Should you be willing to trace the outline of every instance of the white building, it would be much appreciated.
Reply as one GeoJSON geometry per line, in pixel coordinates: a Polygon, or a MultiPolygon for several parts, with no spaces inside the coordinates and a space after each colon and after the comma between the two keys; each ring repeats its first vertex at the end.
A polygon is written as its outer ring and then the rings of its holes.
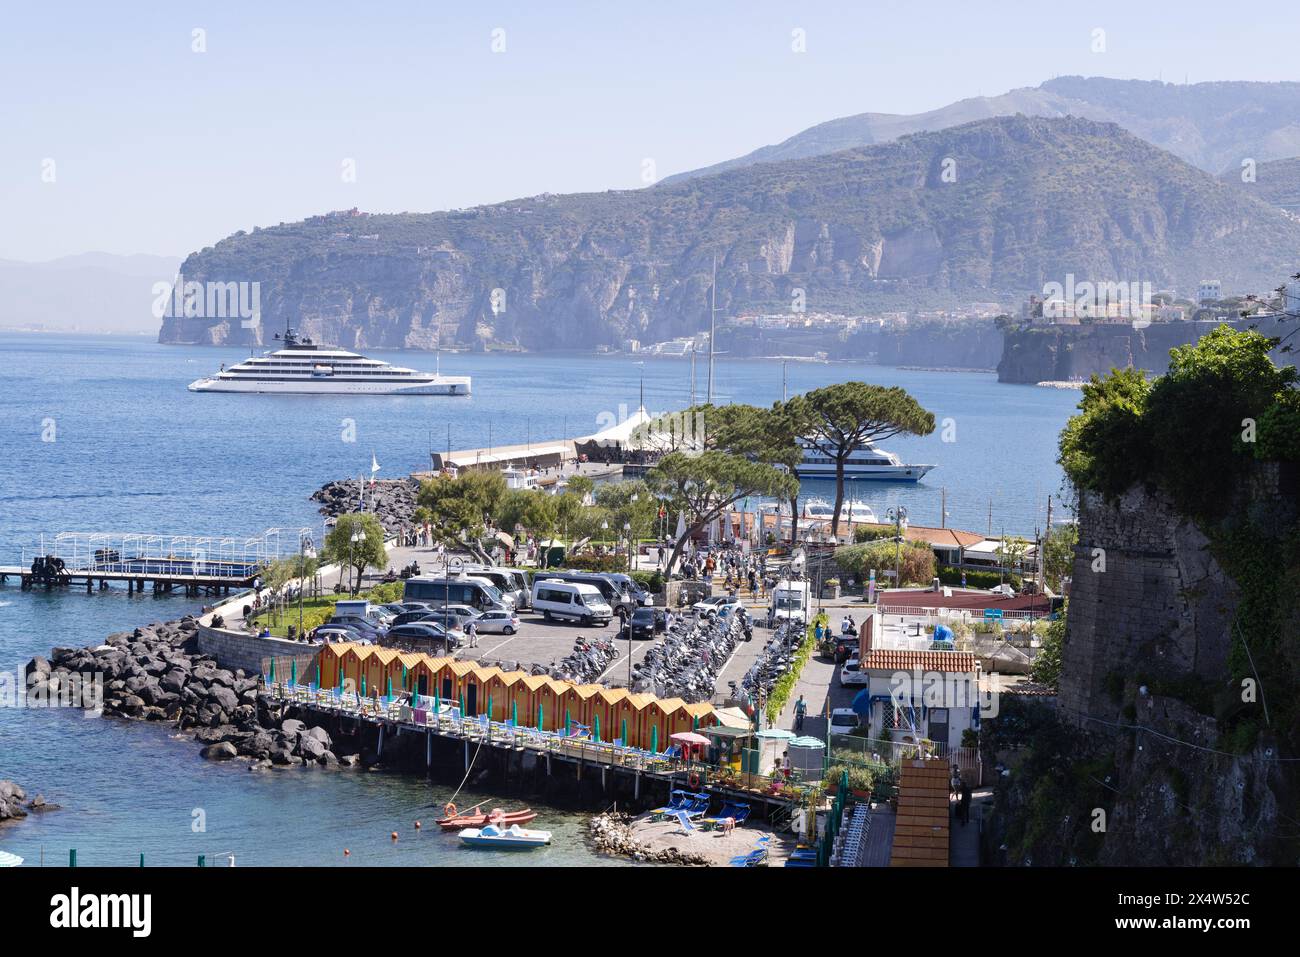
{"type": "Polygon", "coordinates": [[[1196,304],[1203,305],[1209,302],[1217,301],[1223,299],[1221,283],[1219,280],[1201,280],[1198,286],[1196,297],[1196,304]]]}
{"type": "Polygon", "coordinates": [[[904,744],[928,740],[938,746],[941,753],[960,748],[964,730],[979,728],[979,672],[972,652],[900,650],[874,648],[868,651],[859,668],[869,676],[864,690],[870,697],[870,708],[866,722],[870,728],[870,738],[879,740],[887,729],[893,742],[904,744]]]}

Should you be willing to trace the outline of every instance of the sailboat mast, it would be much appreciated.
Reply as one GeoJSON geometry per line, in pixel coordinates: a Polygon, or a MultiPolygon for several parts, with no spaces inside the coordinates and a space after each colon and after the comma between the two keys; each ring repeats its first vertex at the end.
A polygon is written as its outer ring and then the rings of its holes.
{"type": "Polygon", "coordinates": [[[716,272],[717,262],[715,253],[713,259],[709,336],[709,348],[707,386],[707,395],[706,402],[711,405],[713,401],[714,361],[714,342],[716,307],[716,272]]]}

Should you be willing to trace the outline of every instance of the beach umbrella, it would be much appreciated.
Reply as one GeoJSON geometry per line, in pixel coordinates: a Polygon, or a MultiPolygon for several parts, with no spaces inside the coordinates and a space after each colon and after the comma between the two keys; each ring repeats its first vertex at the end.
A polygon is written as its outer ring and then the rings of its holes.
{"type": "Polygon", "coordinates": [[[592,740],[596,742],[600,742],[601,738],[600,718],[598,714],[594,716],[594,723],[592,740]]]}
{"type": "Polygon", "coordinates": [[[518,725],[518,718],[517,701],[512,701],[511,708],[511,725],[517,727],[518,725]]]}
{"type": "Polygon", "coordinates": [[[338,676],[338,687],[340,691],[343,689],[345,680],[343,664],[340,661],[338,676]]]}
{"type": "Polygon", "coordinates": [[[658,753],[659,748],[658,743],[659,734],[658,731],[658,724],[652,726],[651,735],[651,747],[650,749],[651,753],[658,753]]]}
{"type": "Polygon", "coordinates": [[[492,721],[493,703],[492,695],[490,693],[487,698],[487,706],[486,713],[489,721],[492,721]]]}
{"type": "Polygon", "coordinates": [[[360,695],[364,697],[366,693],[366,680],[365,673],[366,672],[362,671],[360,677],[360,695]]]}
{"type": "Polygon", "coordinates": [[[463,690],[462,691],[459,698],[459,704],[460,714],[463,719],[466,715],[465,702],[465,698],[463,690]]]}
{"type": "Polygon", "coordinates": [[[544,730],[544,706],[540,701],[538,704],[537,717],[537,726],[538,730],[544,730]]]}
{"type": "Polygon", "coordinates": [[[391,698],[392,696],[392,687],[391,676],[386,676],[386,697],[391,698]]]}
{"type": "Polygon", "coordinates": [[[402,681],[403,687],[414,692],[414,687],[413,683],[408,683],[408,671],[407,666],[403,663],[402,670],[402,681]]]}
{"type": "Polygon", "coordinates": [[[869,717],[872,707],[872,701],[869,688],[864,688],[857,693],[852,701],[851,706],[852,710],[858,715],[864,717],[869,717]]]}
{"type": "Polygon", "coordinates": [[[271,657],[270,661],[269,680],[268,684],[274,684],[275,680],[275,658],[271,657]]]}
{"type": "Polygon", "coordinates": [[[565,718],[564,725],[566,737],[571,735],[571,717],[569,709],[565,708],[565,718]]]}
{"type": "Polygon", "coordinates": [[[290,680],[292,684],[297,685],[296,659],[291,659],[291,673],[290,680]]]}
{"type": "Polygon", "coordinates": [[[695,715],[693,718],[693,723],[692,730],[697,732],[699,725],[699,716],[695,715]]]}

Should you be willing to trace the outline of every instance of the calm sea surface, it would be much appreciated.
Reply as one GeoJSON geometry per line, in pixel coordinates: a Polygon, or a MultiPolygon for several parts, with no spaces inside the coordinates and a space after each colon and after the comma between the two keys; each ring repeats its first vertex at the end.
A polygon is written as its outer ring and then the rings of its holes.
{"type": "MultiPolygon", "coordinates": [[[[444,355],[443,372],[474,376],[473,397],[278,397],[198,394],[186,392],[188,382],[247,355],[240,349],[161,346],[143,339],[0,335],[0,564],[17,563],[20,548],[66,531],[174,535],[250,535],[271,527],[322,527],[308,495],[325,481],[368,474],[373,453],[389,479],[427,466],[430,448],[462,448],[545,440],[594,432],[636,409],[642,387],[650,412],[681,410],[690,399],[689,361],[628,358],[444,355]]],[[[81,865],[150,863],[184,864],[233,852],[240,865],[343,864],[342,848],[350,848],[349,864],[459,865],[484,861],[430,827],[416,835],[411,823],[431,820],[451,790],[396,775],[304,771],[249,773],[242,762],[219,764],[199,760],[197,747],[151,725],[84,718],[75,712],[0,708],[0,774],[65,807],[0,829],[0,847],[37,862],[64,863],[74,847],[81,865]],[[206,831],[194,831],[195,809],[202,809],[206,831]]],[[[1079,397],[1075,392],[998,384],[992,374],[924,372],[865,365],[790,362],[784,370],[789,394],[848,379],[903,386],[940,420],[952,419],[948,437],[898,438],[884,444],[908,461],[938,466],[917,486],[858,483],[850,491],[882,515],[890,505],[906,504],[913,524],[938,525],[945,489],[949,527],[1030,534],[1044,522],[1047,496],[1061,489],[1054,442],[1079,397]]],[[[0,588],[0,663],[5,701],[25,662],[55,645],[92,645],[111,632],[192,612],[199,603],[180,597],[128,596],[119,588],[94,594],[23,592],[13,582],[0,588]]],[[[719,359],[715,367],[715,400],[768,405],[782,397],[782,363],[719,359]]],[[[493,864],[602,863],[580,841],[581,815],[542,807],[536,826],[557,831],[555,847],[526,856],[494,855],[493,864]]],[[[373,352],[374,356],[424,370],[435,362],[430,354],[373,352]]],[[[834,483],[805,483],[806,495],[831,498],[834,483]]],[[[697,364],[697,395],[704,398],[704,362],[697,364]]]]}

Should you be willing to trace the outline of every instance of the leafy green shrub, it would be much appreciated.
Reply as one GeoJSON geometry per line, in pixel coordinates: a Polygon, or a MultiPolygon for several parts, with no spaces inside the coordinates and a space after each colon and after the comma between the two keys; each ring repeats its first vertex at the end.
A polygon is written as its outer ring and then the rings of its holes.
{"type": "Polygon", "coordinates": [[[896,560],[899,564],[900,584],[927,584],[933,579],[936,563],[934,553],[927,544],[914,542],[897,543],[886,539],[839,547],[834,554],[835,561],[843,570],[859,580],[866,580],[871,569],[876,569],[880,578],[880,571],[894,569],[896,560]]]}
{"type": "MultiPolygon", "coordinates": [[[[966,587],[982,589],[992,588],[1005,581],[1011,583],[1013,587],[1018,589],[1021,585],[1021,578],[1017,575],[1000,575],[996,572],[966,569],[966,587]]],[[[962,569],[944,565],[938,567],[937,574],[942,584],[952,586],[961,586],[962,580],[962,569]]]]}

